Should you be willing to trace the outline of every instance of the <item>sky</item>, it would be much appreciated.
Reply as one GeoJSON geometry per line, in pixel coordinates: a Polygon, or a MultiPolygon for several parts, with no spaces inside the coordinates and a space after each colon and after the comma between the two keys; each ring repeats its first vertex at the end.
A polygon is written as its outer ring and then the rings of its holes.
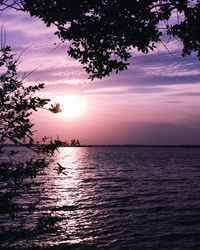
{"type": "Polygon", "coordinates": [[[25,84],[45,83],[45,89],[39,93],[40,97],[50,98],[53,104],[59,101],[63,111],[57,115],[45,110],[40,110],[32,115],[32,120],[35,124],[35,139],[47,136],[69,141],[74,138],[78,138],[82,144],[200,144],[200,69],[200,63],[195,56],[181,57],[180,43],[176,40],[164,40],[166,47],[160,44],[156,50],[148,55],[133,51],[128,70],[117,74],[113,74],[101,80],[89,80],[80,63],[67,55],[68,43],[62,45],[54,33],[56,28],[52,27],[47,28],[42,21],[27,14],[7,9],[0,17],[0,24],[6,32],[6,43],[11,46],[16,55],[23,52],[18,70],[20,74],[33,72],[25,80],[25,84]]]}

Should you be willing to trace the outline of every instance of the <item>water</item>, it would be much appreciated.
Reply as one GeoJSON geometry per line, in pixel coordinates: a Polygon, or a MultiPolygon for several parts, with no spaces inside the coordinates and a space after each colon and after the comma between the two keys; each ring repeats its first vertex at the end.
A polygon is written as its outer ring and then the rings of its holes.
{"type": "MultiPolygon", "coordinates": [[[[34,245],[41,246],[65,244],[77,247],[73,249],[87,249],[142,250],[150,249],[187,250],[200,249],[200,148],[163,148],[99,147],[89,148],[60,148],[60,152],[55,156],[55,160],[43,176],[38,176],[38,182],[42,182],[41,186],[35,186],[33,197],[38,197],[40,201],[36,210],[28,213],[21,212],[15,220],[15,224],[22,221],[30,226],[40,216],[50,214],[59,218],[60,229],[53,233],[44,233],[14,242],[17,247],[34,245]],[[56,162],[60,163],[65,169],[63,174],[56,174],[56,162]]],[[[0,217],[2,223],[14,223],[5,217],[0,217]]],[[[32,202],[25,199],[21,199],[23,203],[32,202]]],[[[25,154],[22,149],[21,154],[25,154]]]]}

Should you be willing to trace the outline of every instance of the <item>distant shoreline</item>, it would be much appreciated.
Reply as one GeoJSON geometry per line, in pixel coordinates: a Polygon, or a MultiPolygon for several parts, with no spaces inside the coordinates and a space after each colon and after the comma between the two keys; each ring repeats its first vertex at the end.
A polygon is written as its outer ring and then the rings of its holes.
{"type": "Polygon", "coordinates": [[[104,144],[106,145],[101,144],[99,145],[88,145],[72,146],[60,146],[63,147],[127,147],[131,148],[130,147],[138,148],[142,147],[141,148],[147,147],[148,148],[200,148],[200,145],[154,145],[132,144],[104,144]]]}
{"type": "MultiPolygon", "coordinates": [[[[143,144],[145,145],[139,144],[113,144],[107,145],[108,144],[104,145],[81,145],[77,147],[138,147],[136,148],[140,147],[159,148],[165,148],[163,147],[168,148],[200,148],[200,145],[147,145],[143,144]]],[[[68,147],[72,147],[74,146],[70,146],[68,147]]]]}
{"type": "MultiPolygon", "coordinates": [[[[150,148],[200,148],[200,145],[189,145],[185,144],[175,145],[161,145],[151,144],[153,145],[147,144],[98,144],[95,144],[91,145],[79,145],[75,146],[69,145],[64,145],[60,147],[68,147],[72,148],[79,147],[126,147],[131,148],[129,147],[140,148],[145,148],[143,147],[150,148]]],[[[0,145],[0,147],[22,147],[24,146],[11,144],[7,144],[5,145],[0,145]]],[[[39,146],[37,145],[31,145],[31,146],[39,146]]],[[[30,145],[23,145],[26,146],[30,146],[30,145]]]]}

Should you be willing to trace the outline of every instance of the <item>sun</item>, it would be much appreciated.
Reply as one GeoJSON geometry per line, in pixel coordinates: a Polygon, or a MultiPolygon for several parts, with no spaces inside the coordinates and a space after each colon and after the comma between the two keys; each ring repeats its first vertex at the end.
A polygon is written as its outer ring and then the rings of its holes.
{"type": "Polygon", "coordinates": [[[60,107],[62,111],[59,113],[58,114],[59,117],[63,119],[73,119],[81,117],[83,115],[85,107],[84,108],[84,103],[81,95],[66,95],[68,96],[64,96],[56,98],[56,102],[60,104],[60,107]]]}

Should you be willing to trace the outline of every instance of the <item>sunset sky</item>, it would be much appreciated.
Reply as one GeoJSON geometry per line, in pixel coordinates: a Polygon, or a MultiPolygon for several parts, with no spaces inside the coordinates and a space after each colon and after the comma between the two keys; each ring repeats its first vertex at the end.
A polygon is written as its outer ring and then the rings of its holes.
{"type": "Polygon", "coordinates": [[[153,53],[146,55],[133,51],[133,56],[128,70],[117,75],[113,74],[109,77],[99,80],[89,80],[80,63],[69,57],[66,52],[68,44],[61,44],[55,35],[53,26],[47,29],[40,19],[30,18],[28,14],[7,10],[1,17],[0,22],[6,32],[7,44],[12,46],[14,52],[19,53],[26,49],[22,57],[22,61],[18,68],[21,73],[34,71],[25,81],[29,83],[43,82],[47,85],[40,95],[51,99],[53,103],[58,102],[62,105],[63,112],[59,114],[54,114],[42,109],[32,116],[37,132],[36,138],[40,138],[45,135],[55,138],[59,135],[60,139],[69,141],[74,138],[79,138],[82,144],[200,144],[200,63],[195,55],[183,58],[180,55],[180,42],[166,39],[165,43],[170,52],[161,44],[153,53]]]}

